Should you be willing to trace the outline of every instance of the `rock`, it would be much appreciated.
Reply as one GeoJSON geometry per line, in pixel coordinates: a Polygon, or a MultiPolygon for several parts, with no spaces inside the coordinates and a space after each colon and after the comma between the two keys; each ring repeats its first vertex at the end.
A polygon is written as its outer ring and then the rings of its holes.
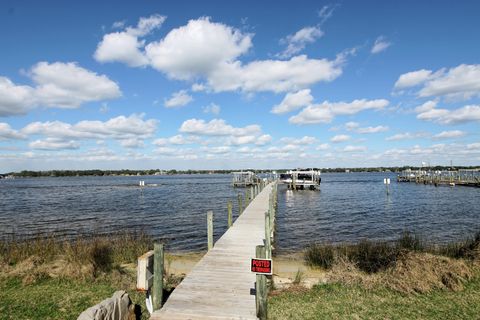
{"type": "Polygon", "coordinates": [[[104,300],[100,303],[94,306],[89,308],[80,314],[77,320],[130,320],[135,319],[134,309],[135,309],[128,295],[125,291],[116,291],[112,297],[104,300]]]}

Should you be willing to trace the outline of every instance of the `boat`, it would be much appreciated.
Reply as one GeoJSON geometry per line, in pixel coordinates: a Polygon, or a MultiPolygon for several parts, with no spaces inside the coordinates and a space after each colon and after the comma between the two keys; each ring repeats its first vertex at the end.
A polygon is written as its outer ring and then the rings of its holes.
{"type": "Polygon", "coordinates": [[[318,190],[320,186],[321,180],[321,174],[320,170],[310,169],[297,169],[295,170],[290,170],[285,173],[280,174],[280,182],[287,185],[288,188],[294,190],[303,190],[307,189],[312,190],[318,190]]]}

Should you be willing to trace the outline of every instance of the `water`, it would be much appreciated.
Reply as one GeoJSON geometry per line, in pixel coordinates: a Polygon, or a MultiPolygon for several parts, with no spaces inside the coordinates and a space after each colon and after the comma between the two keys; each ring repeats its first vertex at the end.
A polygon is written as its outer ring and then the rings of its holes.
{"type": "MultiPolygon", "coordinates": [[[[0,180],[0,237],[30,236],[40,233],[50,233],[70,237],[89,234],[93,232],[102,234],[128,230],[140,230],[167,242],[170,251],[196,251],[206,249],[206,210],[214,210],[214,238],[218,239],[226,230],[227,221],[226,206],[227,200],[232,200],[234,205],[234,219],[238,214],[237,193],[246,189],[233,189],[230,185],[231,175],[178,175],[173,176],[125,177],[79,177],[0,180]],[[138,188],[138,180],[144,180],[146,184],[159,184],[154,187],[138,188]]],[[[433,242],[443,242],[462,239],[480,229],[480,189],[464,187],[437,187],[395,182],[395,175],[382,173],[324,173],[322,177],[321,191],[289,191],[283,186],[279,187],[276,248],[281,253],[300,249],[313,242],[325,242],[332,243],[355,242],[361,239],[394,240],[405,230],[416,232],[433,242]],[[391,178],[390,195],[387,197],[383,179],[387,176],[391,178]]]]}

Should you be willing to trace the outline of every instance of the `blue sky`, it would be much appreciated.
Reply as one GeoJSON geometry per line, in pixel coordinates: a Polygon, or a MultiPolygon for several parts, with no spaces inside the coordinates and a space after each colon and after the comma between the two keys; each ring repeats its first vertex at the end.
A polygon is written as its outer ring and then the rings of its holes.
{"type": "Polygon", "coordinates": [[[480,161],[480,26],[478,1],[439,1],[434,3],[413,1],[344,1],[340,2],[300,1],[280,5],[275,1],[210,2],[188,1],[115,1],[79,2],[51,1],[3,1],[0,7],[0,172],[24,170],[152,168],[199,169],[384,166],[434,164],[478,165],[480,161]]]}

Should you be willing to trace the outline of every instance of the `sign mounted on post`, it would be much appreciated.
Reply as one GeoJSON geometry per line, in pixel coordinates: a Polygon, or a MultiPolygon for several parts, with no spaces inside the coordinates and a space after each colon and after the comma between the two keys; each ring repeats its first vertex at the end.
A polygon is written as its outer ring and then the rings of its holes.
{"type": "Polygon", "coordinates": [[[252,258],[251,261],[251,272],[258,273],[256,274],[272,275],[272,260],[270,259],[264,259],[252,258]]]}

